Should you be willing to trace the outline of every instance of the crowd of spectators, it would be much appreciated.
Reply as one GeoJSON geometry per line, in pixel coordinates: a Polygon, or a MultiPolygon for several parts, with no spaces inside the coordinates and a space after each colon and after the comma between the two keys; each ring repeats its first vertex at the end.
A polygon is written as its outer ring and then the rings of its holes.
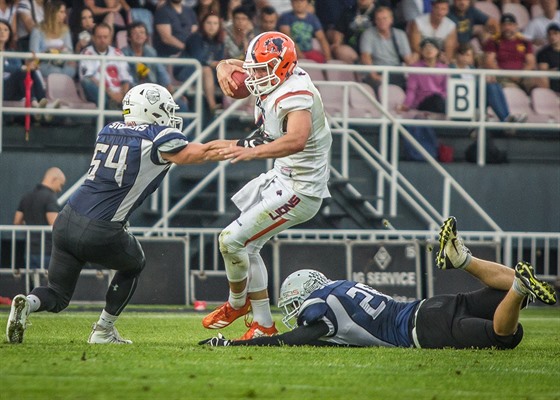
{"type": "MultiPolygon", "coordinates": [[[[251,39],[263,31],[278,30],[294,38],[299,58],[322,63],[334,59],[347,64],[429,66],[443,67],[464,65],[467,58],[469,68],[483,68],[505,70],[558,70],[560,62],[560,13],[557,0],[502,0],[502,2],[521,1],[532,18],[522,31],[515,14],[503,13],[498,19],[481,11],[474,0],[152,0],[0,0],[0,43],[5,51],[16,50],[36,53],[74,53],[123,56],[181,57],[199,60],[203,67],[203,87],[207,108],[212,115],[220,106],[216,88],[215,66],[221,58],[242,58],[251,39]],[[126,44],[116,40],[126,34],[126,44]]],[[[107,89],[106,105],[115,109],[130,85],[146,82],[156,82],[170,89],[190,76],[194,70],[192,66],[169,68],[157,63],[131,63],[124,61],[107,63],[105,84],[107,89]]],[[[47,60],[41,62],[22,60],[14,71],[14,63],[10,61],[9,74],[4,76],[4,86],[22,75],[17,71],[29,68],[43,88],[49,73],[63,73],[74,79],[89,101],[98,102],[99,62],[87,60],[82,62],[47,60]]],[[[440,78],[391,73],[389,83],[402,87],[407,93],[403,109],[422,105],[422,97],[439,95],[438,111],[446,95],[440,78]],[[429,83],[433,93],[425,92],[423,86],[429,83]]],[[[529,93],[534,87],[548,87],[560,94],[559,80],[527,78],[519,77],[498,78],[488,82],[487,94],[502,103],[501,86],[516,85],[529,93]]],[[[361,79],[377,90],[381,82],[380,73],[362,74],[361,79]]],[[[38,103],[45,92],[35,86],[34,99],[38,103]]],[[[497,106],[500,121],[510,117],[508,112],[497,106]]],[[[14,97],[4,89],[4,100],[14,97]]]]}

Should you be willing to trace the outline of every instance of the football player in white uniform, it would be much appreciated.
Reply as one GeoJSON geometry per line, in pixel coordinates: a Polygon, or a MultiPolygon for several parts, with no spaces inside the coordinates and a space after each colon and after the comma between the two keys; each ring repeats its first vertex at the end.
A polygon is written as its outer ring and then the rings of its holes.
{"type": "Polygon", "coordinates": [[[228,301],[203,319],[203,326],[209,329],[218,329],[226,327],[236,319],[245,315],[252,309],[253,321],[247,324],[249,329],[242,338],[247,339],[259,336],[270,336],[277,333],[270,311],[267,270],[260,253],[261,248],[274,235],[286,229],[311,219],[318,211],[324,198],[330,197],[327,185],[329,174],[328,154],[332,143],[332,136],[326,119],[320,94],[305,71],[297,66],[297,57],[294,42],[287,36],[278,32],[265,32],[254,38],[248,48],[245,61],[230,59],[222,61],[216,66],[219,84],[226,95],[233,95],[230,85],[237,87],[231,76],[234,71],[248,72],[249,76],[245,82],[250,92],[257,97],[255,109],[255,121],[258,129],[248,138],[232,142],[230,146],[221,150],[221,154],[232,162],[271,158],[275,158],[274,167],[246,184],[232,199],[241,212],[240,216],[222,231],[219,239],[221,252],[224,259],[230,289],[228,301]]]}
{"type": "Polygon", "coordinates": [[[288,276],[282,284],[278,305],[284,314],[283,321],[292,331],[270,337],[262,337],[245,340],[227,340],[222,335],[199,342],[212,346],[266,345],[270,346],[291,345],[330,345],[366,347],[373,346],[431,348],[484,348],[513,349],[522,341],[523,329],[519,321],[520,309],[526,305],[529,297],[547,304],[555,304],[557,300],[554,288],[549,284],[536,278],[533,267],[529,263],[519,262],[513,270],[503,265],[473,257],[457,233],[455,217],[450,217],[442,225],[440,233],[440,249],[436,258],[437,266],[442,269],[463,269],[489,286],[474,292],[433,296],[428,299],[409,302],[400,302],[363,284],[346,280],[330,281],[317,270],[299,270],[288,276]]]}

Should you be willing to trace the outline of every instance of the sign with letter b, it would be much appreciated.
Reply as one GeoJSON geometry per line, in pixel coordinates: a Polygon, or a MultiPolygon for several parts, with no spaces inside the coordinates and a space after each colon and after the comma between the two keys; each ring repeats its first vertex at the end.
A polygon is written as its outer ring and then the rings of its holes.
{"type": "Polygon", "coordinates": [[[447,81],[447,113],[449,118],[472,119],[475,117],[475,79],[467,79],[449,78],[447,81]]]}

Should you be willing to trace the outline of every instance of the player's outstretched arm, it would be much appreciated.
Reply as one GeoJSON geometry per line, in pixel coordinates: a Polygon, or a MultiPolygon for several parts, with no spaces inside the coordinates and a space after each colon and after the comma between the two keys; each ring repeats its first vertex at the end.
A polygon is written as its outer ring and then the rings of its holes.
{"type": "Polygon", "coordinates": [[[320,322],[307,326],[299,326],[291,331],[277,335],[271,336],[265,336],[247,340],[228,340],[221,336],[207,339],[198,343],[202,345],[218,346],[284,346],[282,345],[293,346],[309,345],[318,346],[335,346],[335,344],[318,340],[328,333],[329,329],[326,323],[320,322]]]}
{"type": "Polygon", "coordinates": [[[235,144],[235,141],[212,141],[214,142],[203,143],[194,143],[192,142],[178,152],[175,153],[165,152],[160,153],[164,159],[168,161],[179,165],[194,164],[198,164],[210,161],[224,161],[224,156],[219,153],[221,148],[235,144]],[[218,142],[224,142],[222,143],[216,143],[218,142]]]}
{"type": "Polygon", "coordinates": [[[312,118],[311,113],[307,110],[299,110],[288,113],[287,127],[285,135],[267,144],[254,147],[233,147],[225,148],[220,151],[222,155],[233,163],[240,161],[249,161],[255,159],[278,158],[287,156],[302,151],[306,146],[312,127],[312,118]]]}

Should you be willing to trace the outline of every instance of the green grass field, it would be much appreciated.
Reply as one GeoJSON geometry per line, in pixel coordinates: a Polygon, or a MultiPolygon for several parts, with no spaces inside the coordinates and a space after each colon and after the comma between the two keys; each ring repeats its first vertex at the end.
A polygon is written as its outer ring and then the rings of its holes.
{"type": "MultiPolygon", "coordinates": [[[[337,399],[432,399],[504,399],[560,399],[560,307],[535,307],[521,313],[526,336],[519,347],[512,351],[478,350],[439,350],[372,348],[269,348],[245,347],[211,348],[197,345],[198,341],[216,333],[202,328],[200,321],[203,314],[179,312],[141,312],[130,306],[117,323],[121,336],[134,340],[134,345],[88,345],[86,341],[92,323],[97,320],[98,312],[66,311],[57,315],[44,313],[32,314],[23,345],[0,344],[0,400],[42,399],[337,399]]],[[[244,331],[243,321],[238,321],[222,332],[228,337],[239,337],[244,331]]],[[[9,309],[3,306],[0,310],[0,318],[3,331],[9,309]]],[[[279,313],[275,317],[280,328],[281,322],[279,313]]]]}

